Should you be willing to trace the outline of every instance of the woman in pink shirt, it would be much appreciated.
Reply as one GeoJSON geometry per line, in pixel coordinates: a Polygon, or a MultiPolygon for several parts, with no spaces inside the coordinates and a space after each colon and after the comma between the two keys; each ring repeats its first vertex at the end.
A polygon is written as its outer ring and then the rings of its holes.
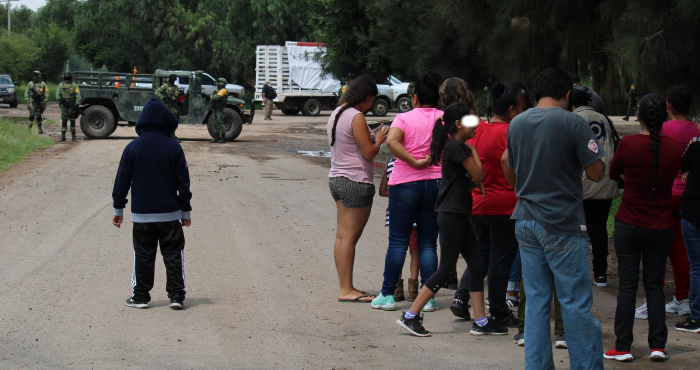
{"type": "MultiPolygon", "coordinates": [[[[435,207],[441,174],[441,166],[429,166],[429,156],[433,125],[443,115],[443,111],[436,109],[439,97],[439,89],[442,79],[437,73],[429,71],[416,83],[412,97],[413,110],[397,115],[390,128],[387,140],[388,149],[397,157],[389,183],[389,211],[391,215],[389,230],[389,245],[385,261],[384,279],[381,294],[372,301],[372,307],[387,310],[396,310],[394,295],[399,275],[402,270],[413,224],[417,223],[417,246],[419,254],[421,283],[423,284],[437,269],[437,245],[438,227],[435,207]]],[[[432,298],[422,311],[434,311],[438,306],[432,298]]]]}
{"type": "MultiPolygon", "coordinates": [[[[672,247],[669,253],[669,258],[673,267],[674,278],[675,282],[674,299],[666,305],[666,312],[681,315],[686,315],[690,313],[689,301],[690,271],[686,247],[682,236],[680,210],[686,183],[681,180],[680,172],[674,182],[672,191],[673,201],[672,209],[674,220],[674,239],[672,247]]],[[[665,122],[661,132],[665,135],[680,142],[684,147],[695,137],[700,136],[697,124],[689,119],[688,115],[693,97],[692,91],[686,86],[678,85],[670,88],[667,97],[667,109],[669,121],[665,122]]]]}
{"type": "Polygon", "coordinates": [[[381,145],[386,139],[386,126],[381,126],[374,131],[369,129],[363,113],[371,108],[378,93],[377,86],[370,76],[362,76],[356,79],[347,93],[346,102],[335,110],[329,118],[327,132],[331,154],[331,168],[329,176],[329,186],[331,194],[337,205],[337,224],[334,253],[340,288],[338,302],[356,302],[369,303],[373,296],[353,287],[353,270],[356,244],[361,236],[370,215],[375,192],[373,159],[378,153],[381,145]]]}

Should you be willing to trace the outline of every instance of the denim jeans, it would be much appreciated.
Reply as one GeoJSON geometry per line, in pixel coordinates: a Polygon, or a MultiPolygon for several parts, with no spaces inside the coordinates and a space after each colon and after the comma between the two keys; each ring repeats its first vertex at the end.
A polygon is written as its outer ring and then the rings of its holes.
{"type": "Polygon", "coordinates": [[[508,291],[520,291],[520,285],[522,273],[522,269],[520,253],[519,249],[518,249],[514,260],[511,267],[508,286],[508,291]]]}
{"type": "Polygon", "coordinates": [[[682,222],[682,231],[686,246],[690,265],[690,304],[691,312],[690,317],[694,320],[700,320],[700,227],[683,219],[682,222]]]}
{"type": "Polygon", "coordinates": [[[655,230],[647,229],[616,220],[614,235],[614,245],[618,260],[619,291],[618,293],[614,327],[616,336],[615,348],[619,351],[630,351],[633,340],[633,332],[636,297],[639,279],[641,261],[643,274],[643,284],[646,294],[649,327],[648,342],[650,349],[664,349],[668,333],[665,321],[665,299],[663,287],[664,268],[666,264],[666,258],[674,239],[674,231],[672,227],[666,230],[655,230]]]}
{"type": "Polygon", "coordinates": [[[394,294],[399,276],[402,270],[414,222],[417,226],[417,246],[419,255],[421,284],[423,285],[437,270],[437,248],[438,226],[435,206],[438,190],[438,180],[424,180],[415,182],[389,186],[389,212],[390,216],[389,233],[389,244],[385,260],[384,279],[382,286],[381,293],[386,296],[394,294]]]}
{"type": "Polygon", "coordinates": [[[554,369],[550,328],[551,302],[555,285],[561,307],[563,321],[566,332],[571,369],[603,369],[603,359],[602,332],[600,322],[590,313],[593,300],[588,259],[588,243],[585,236],[570,236],[551,234],[544,229],[539,222],[532,220],[517,220],[516,225],[516,236],[520,244],[524,286],[527,291],[525,333],[525,368],[534,370],[554,369]]]}

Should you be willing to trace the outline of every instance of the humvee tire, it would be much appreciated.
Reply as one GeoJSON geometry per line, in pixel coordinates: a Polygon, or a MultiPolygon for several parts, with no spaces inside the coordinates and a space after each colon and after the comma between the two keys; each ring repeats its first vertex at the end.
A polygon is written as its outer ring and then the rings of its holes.
{"type": "Polygon", "coordinates": [[[301,111],[298,109],[281,109],[281,110],[284,115],[291,116],[296,116],[301,111]]]}
{"type": "Polygon", "coordinates": [[[113,114],[108,108],[98,105],[93,105],[86,109],[80,120],[80,127],[85,136],[91,139],[95,139],[106,138],[114,132],[116,127],[116,122],[113,114]]]}
{"type": "MultiPolygon", "coordinates": [[[[242,120],[239,114],[234,110],[230,108],[225,108],[224,112],[225,116],[224,123],[226,141],[232,141],[236,139],[240,134],[242,130],[242,120]]],[[[207,121],[207,125],[208,131],[212,138],[218,138],[214,125],[216,119],[211,113],[207,121]]]]}

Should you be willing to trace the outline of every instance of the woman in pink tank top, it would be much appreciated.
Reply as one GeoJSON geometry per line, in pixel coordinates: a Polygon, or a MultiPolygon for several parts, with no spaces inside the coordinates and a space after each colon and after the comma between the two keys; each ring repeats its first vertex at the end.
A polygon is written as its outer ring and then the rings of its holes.
{"type": "Polygon", "coordinates": [[[376,84],[371,77],[365,75],[356,79],[347,93],[346,102],[335,110],[329,118],[327,132],[331,155],[331,168],[329,176],[329,188],[337,207],[337,225],[334,249],[334,255],[339,281],[338,302],[353,302],[368,303],[375,297],[353,287],[353,270],[356,244],[362,233],[370,215],[375,189],[373,182],[374,176],[373,158],[378,154],[381,144],[385,141],[388,130],[384,125],[373,131],[369,129],[363,113],[371,108],[378,93],[376,84]]]}

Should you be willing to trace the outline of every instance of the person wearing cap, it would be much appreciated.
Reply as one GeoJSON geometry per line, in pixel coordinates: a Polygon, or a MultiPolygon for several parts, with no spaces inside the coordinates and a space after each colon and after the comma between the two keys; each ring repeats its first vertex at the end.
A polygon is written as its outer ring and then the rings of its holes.
{"type": "Polygon", "coordinates": [[[32,80],[28,84],[24,94],[25,102],[30,113],[29,115],[28,130],[31,131],[34,121],[36,121],[39,135],[45,133],[42,129],[43,112],[46,108],[46,103],[48,102],[49,90],[47,85],[42,80],[41,71],[32,71],[32,80]]]}
{"type": "Polygon", "coordinates": [[[265,85],[262,89],[262,94],[264,105],[265,105],[264,110],[265,120],[272,120],[271,116],[274,108],[273,100],[277,95],[274,89],[270,85],[270,81],[265,81],[265,85]]]}
{"type": "MultiPolygon", "coordinates": [[[[177,80],[177,76],[174,74],[170,74],[167,81],[155,92],[156,97],[163,102],[173,115],[179,120],[181,113],[179,107],[178,97],[182,94],[181,93],[177,85],[175,85],[175,81],[177,80]]],[[[180,142],[173,131],[170,137],[180,142]]]]}
{"type": "Polygon", "coordinates": [[[191,199],[189,171],[184,152],[181,146],[169,138],[171,133],[176,130],[179,121],[160,100],[153,98],[144,105],[135,127],[138,137],[126,145],[120,160],[112,194],[114,211],[112,218],[113,226],[121,228],[128,194],[131,190],[131,217],[133,228],[134,259],[132,277],[132,296],[125,301],[126,306],[136,308],[147,308],[151,297],[149,292],[153,288],[156,253],[159,244],[167,275],[166,289],[170,302],[170,308],[175,310],[182,309],[185,296],[184,250],[185,240],[182,226],[191,226],[191,199]]]}
{"type": "Polygon", "coordinates": [[[63,80],[58,86],[56,92],[56,100],[59,101],[59,105],[61,110],[61,118],[62,122],[61,131],[61,137],[59,141],[64,142],[67,129],[67,123],[70,119],[70,126],[72,141],[76,143],[76,120],[79,115],[79,111],[75,104],[80,104],[82,99],[78,85],[73,82],[73,77],[71,71],[64,71],[63,80]]]}

